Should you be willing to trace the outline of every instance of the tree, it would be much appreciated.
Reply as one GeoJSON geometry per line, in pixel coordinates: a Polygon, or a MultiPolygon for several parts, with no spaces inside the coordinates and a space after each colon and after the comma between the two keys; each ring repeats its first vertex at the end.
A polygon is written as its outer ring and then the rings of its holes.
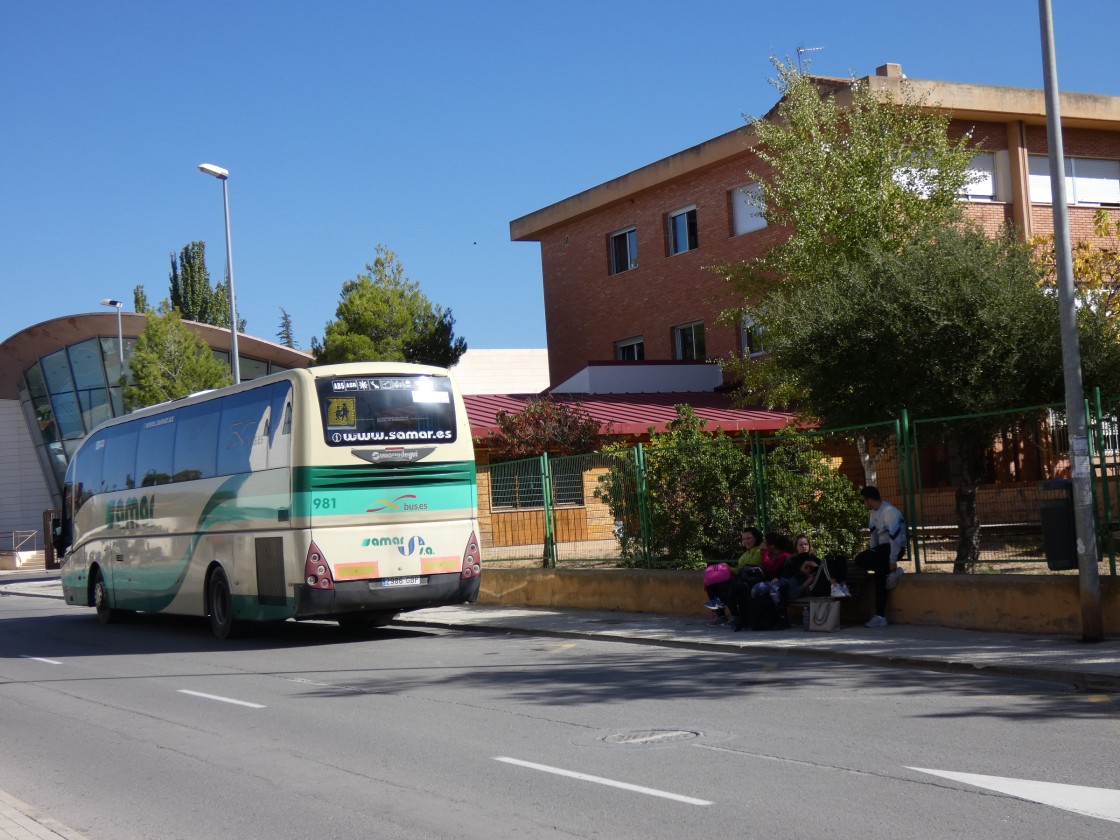
{"type": "Polygon", "coordinates": [[[277,333],[277,338],[281,345],[294,349],[298,349],[298,345],[295,340],[293,330],[291,317],[287,310],[281,307],[281,320],[279,329],[277,333]]]}
{"type": "MultiPolygon", "coordinates": [[[[171,309],[164,314],[148,313],[146,326],[138,338],[130,359],[131,383],[124,388],[123,397],[126,411],[186,396],[197,391],[221,387],[232,383],[227,365],[215,358],[206,343],[184,326],[178,312],[171,309]]],[[[160,308],[167,311],[169,305],[165,301],[160,308]]]]}
{"type": "Polygon", "coordinates": [[[134,311],[138,314],[147,314],[150,310],[146,294],[143,285],[139,284],[134,287],[134,311]]]}
{"type": "Polygon", "coordinates": [[[791,535],[803,532],[810,534],[818,551],[850,554],[866,522],[866,514],[850,481],[836,470],[825,455],[814,447],[811,439],[790,429],[768,442],[764,468],[761,473],[746,441],[730,438],[718,429],[711,433],[689,405],[677,405],[677,416],[661,434],[651,430],[649,446],[645,448],[644,480],[637,480],[635,461],[622,445],[607,446],[611,464],[595,494],[611,508],[623,556],[638,556],[643,543],[642,517],[649,517],[648,541],[651,554],[680,567],[698,567],[708,561],[739,556],[742,526],[761,523],[760,510],[764,501],[769,515],[769,527],[791,535]]]}
{"type": "MultiPolygon", "coordinates": [[[[181,318],[224,328],[230,327],[230,314],[228,288],[222,284],[211,286],[210,277],[205,260],[205,242],[195,240],[182,248],[178,256],[170,253],[169,301],[160,302],[159,313],[166,314],[172,310],[178,311],[181,318]]],[[[148,311],[147,297],[143,285],[137,285],[134,290],[134,300],[137,312],[148,311]]],[[[238,317],[238,332],[244,332],[246,324],[245,318],[238,317]]]]}
{"type": "MultiPolygon", "coordinates": [[[[1004,411],[1019,406],[1061,401],[1063,392],[1057,299],[1039,286],[1040,274],[1029,246],[1015,240],[1010,232],[991,238],[973,226],[947,226],[904,245],[879,242],[814,282],[778,287],[764,300],[769,354],[758,367],[758,382],[774,383],[776,392],[801,394],[800,409],[828,426],[849,427],[896,416],[904,406],[916,417],[936,418],[1004,411]]],[[[1021,418],[1003,413],[942,426],[941,438],[952,444],[962,459],[956,502],[960,529],[955,571],[972,569],[979,555],[979,525],[975,510],[976,493],[983,476],[984,454],[997,434],[1021,418]]],[[[1086,376],[1111,385],[1120,375],[1120,343],[1100,339],[1104,328],[1099,314],[1083,306],[1080,313],[1086,376]]]]}
{"type": "MultiPolygon", "coordinates": [[[[832,84],[801,73],[794,64],[774,59],[775,85],[782,97],[772,116],[749,119],[757,141],[754,150],[761,165],[747,176],[759,185],[755,201],[768,226],[779,228],[789,236],[759,258],[717,269],[744,294],[744,306],[724,315],[735,322],[746,316],[760,327],[768,343],[770,327],[765,310],[766,297],[774,288],[830,277],[840,264],[858,257],[866,247],[898,248],[919,233],[962,218],[958,196],[973,177],[967,169],[974,152],[968,135],[952,140],[947,133],[951,115],[930,109],[903,86],[900,101],[871,90],[863,83],[832,84]]],[[[772,405],[794,405],[805,395],[789,388],[790,380],[767,381],[764,375],[775,367],[747,358],[728,359],[725,368],[750,386],[739,393],[743,402],[767,401],[772,405]]],[[[878,461],[889,450],[890,438],[864,433],[855,435],[867,483],[874,483],[878,461]]]]}
{"type": "MultiPolygon", "coordinates": [[[[1098,309],[1120,331],[1120,248],[1115,247],[1116,240],[1120,238],[1120,218],[1114,221],[1108,209],[1098,208],[1094,215],[1094,239],[1082,239],[1072,244],[1072,263],[1078,304],[1098,309]],[[1111,239],[1112,247],[1106,244],[1111,239]]],[[[1054,234],[1049,234],[1032,239],[1038,262],[1045,272],[1048,285],[1057,285],[1054,234]]]]}
{"type": "Polygon", "coordinates": [[[224,305],[218,301],[222,298],[211,285],[210,278],[205,259],[205,242],[195,241],[183,247],[178,257],[174,254],[170,255],[171,268],[170,279],[170,305],[186,320],[228,327],[229,321],[228,300],[224,305]]]}
{"type": "Polygon", "coordinates": [[[532,399],[518,412],[499,411],[496,416],[499,431],[490,433],[481,441],[497,459],[506,460],[530,457],[546,453],[558,456],[595,452],[602,444],[599,422],[588,415],[579,404],[571,405],[547,399],[532,399]]]}
{"type": "Polygon", "coordinates": [[[836,552],[844,557],[853,557],[867,523],[867,512],[850,480],[831,465],[830,460],[814,446],[812,438],[791,429],[776,434],[766,459],[766,488],[768,499],[768,528],[792,536],[803,533],[810,536],[815,550],[821,557],[836,552]]]}
{"type": "Polygon", "coordinates": [[[383,245],[377,245],[374,263],[366,265],[366,273],[344,283],[335,319],[326,325],[322,345],[313,337],[312,348],[317,364],[370,360],[394,360],[451,367],[467,349],[465,339],[454,336],[452,312],[434,304],[422,293],[418,284],[408,279],[396,254],[383,245]]]}
{"type": "Polygon", "coordinates": [[[868,245],[897,246],[913,239],[919,230],[939,227],[962,217],[958,197],[974,177],[967,169],[974,153],[969,134],[953,140],[947,134],[951,115],[930,109],[925,99],[916,99],[903,84],[900,102],[856,82],[833,86],[798,71],[795,65],[771,59],[778,75],[773,83],[782,96],[772,117],[748,118],[757,141],[753,150],[762,165],[747,175],[760,186],[755,200],[768,225],[786,230],[789,237],[756,259],[723,269],[752,298],[779,283],[798,282],[831,275],[837,264],[858,257],[868,245]]]}

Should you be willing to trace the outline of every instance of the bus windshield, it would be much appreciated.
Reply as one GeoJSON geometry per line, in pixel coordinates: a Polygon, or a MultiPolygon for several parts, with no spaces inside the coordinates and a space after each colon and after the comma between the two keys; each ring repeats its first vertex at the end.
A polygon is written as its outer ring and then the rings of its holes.
{"type": "Polygon", "coordinates": [[[317,385],[325,442],[331,446],[346,446],[358,444],[393,444],[409,442],[452,443],[456,438],[456,420],[451,381],[447,376],[414,375],[389,376],[343,376],[320,379],[317,385]]]}

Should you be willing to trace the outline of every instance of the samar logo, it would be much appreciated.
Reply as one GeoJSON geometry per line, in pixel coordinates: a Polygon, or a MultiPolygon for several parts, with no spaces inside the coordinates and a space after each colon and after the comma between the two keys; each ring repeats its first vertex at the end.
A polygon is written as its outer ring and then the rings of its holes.
{"type": "Polygon", "coordinates": [[[397,537],[382,537],[364,538],[361,542],[362,547],[396,546],[401,555],[407,556],[419,555],[423,556],[434,555],[432,547],[427,546],[425,540],[419,536],[412,536],[407,538],[397,537]]]}
{"type": "Polygon", "coordinates": [[[396,512],[422,510],[426,510],[428,505],[411,503],[405,500],[414,500],[418,498],[415,494],[404,494],[392,500],[388,500],[382,499],[376,500],[377,507],[370,507],[366,512],[380,512],[388,510],[396,512]]]}
{"type": "Polygon", "coordinates": [[[404,556],[411,556],[415,554],[424,555],[433,555],[433,548],[426,546],[424,539],[418,536],[414,536],[409,538],[406,545],[398,546],[398,551],[404,556]]]}

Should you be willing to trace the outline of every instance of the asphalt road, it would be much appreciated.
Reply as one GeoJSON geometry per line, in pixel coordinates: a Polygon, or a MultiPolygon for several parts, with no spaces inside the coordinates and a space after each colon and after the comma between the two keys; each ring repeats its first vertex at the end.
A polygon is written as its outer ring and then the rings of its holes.
{"type": "Polygon", "coordinates": [[[1032,682],[591,641],[392,628],[353,640],[328,623],[284,624],[233,642],[218,642],[201,621],[156,616],[102,627],[89,612],[49,599],[0,596],[0,789],[93,840],[168,838],[637,838],[723,837],[752,838],[1115,838],[1119,819],[1094,818],[1076,810],[1110,813],[1081,788],[1120,788],[1120,700],[1032,682]],[[1053,793],[1062,807],[1025,800],[1016,779],[1045,783],[1033,800],[1053,793]],[[999,791],[997,782],[947,773],[1010,779],[1015,796],[999,791]]]}

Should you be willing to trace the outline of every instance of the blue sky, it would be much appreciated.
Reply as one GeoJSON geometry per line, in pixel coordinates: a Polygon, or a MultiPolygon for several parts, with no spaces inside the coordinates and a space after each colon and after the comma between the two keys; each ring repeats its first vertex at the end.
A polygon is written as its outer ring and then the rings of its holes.
{"type": "MultiPolygon", "coordinates": [[[[407,273],[433,301],[453,310],[457,333],[475,348],[545,347],[539,247],[510,241],[508,221],[741,125],[743,114],[764,114],[775,101],[769,58],[813,46],[811,71],[827,75],[866,75],[885,62],[900,63],[909,77],[1028,87],[1043,86],[1036,2],[906,4],[896,2],[683,2],[614,0],[427,2],[240,0],[100,0],[5,0],[0,6],[0,75],[4,80],[0,202],[0,340],[33,323],[98,308],[101,297],[121,298],[131,310],[133,286],[143,283],[153,301],[166,297],[170,255],[192,240],[206,241],[212,279],[223,277],[225,245],[220,183],[195,168],[206,161],[228,168],[237,306],[250,334],[275,339],[282,306],[291,313],[297,341],[306,348],[334,315],[342,283],[363,271],[381,242],[398,252],[407,273]]],[[[1120,13],[1117,0],[1054,0],[1059,83],[1066,90],[1120,95],[1114,60],[1120,13]]]]}

